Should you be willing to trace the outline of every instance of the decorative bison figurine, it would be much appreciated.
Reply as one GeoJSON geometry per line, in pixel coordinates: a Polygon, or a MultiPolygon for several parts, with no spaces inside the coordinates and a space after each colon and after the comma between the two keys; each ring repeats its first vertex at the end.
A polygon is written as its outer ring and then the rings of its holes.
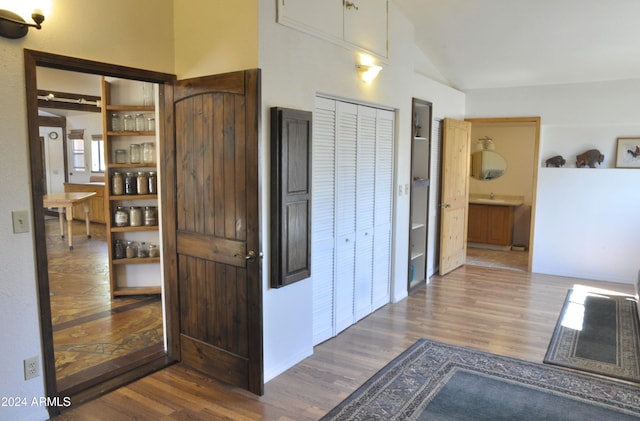
{"type": "Polygon", "coordinates": [[[595,168],[595,163],[601,164],[604,159],[604,155],[600,153],[600,151],[596,149],[591,149],[581,154],[576,156],[576,167],[580,168],[587,165],[591,168],[595,168]]]}
{"type": "Polygon", "coordinates": [[[558,155],[553,157],[546,160],[546,167],[554,167],[558,168],[564,166],[566,162],[566,160],[560,155],[558,155]]]}

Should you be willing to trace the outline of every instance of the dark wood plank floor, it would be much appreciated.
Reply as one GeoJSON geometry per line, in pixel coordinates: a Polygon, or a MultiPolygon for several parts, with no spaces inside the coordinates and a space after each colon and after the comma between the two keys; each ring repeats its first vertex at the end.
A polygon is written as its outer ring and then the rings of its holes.
{"type": "Polygon", "coordinates": [[[628,294],[634,292],[631,285],[597,282],[467,265],[441,278],[435,277],[429,285],[419,289],[407,299],[384,307],[332,339],[316,347],[313,355],[266,384],[264,396],[258,397],[244,391],[215,382],[180,365],[172,366],[62,414],[58,420],[257,420],[316,420],[345,398],[377,371],[418,339],[425,338],[537,362],[542,361],[568,288],[578,284],[602,288],[628,294]]]}

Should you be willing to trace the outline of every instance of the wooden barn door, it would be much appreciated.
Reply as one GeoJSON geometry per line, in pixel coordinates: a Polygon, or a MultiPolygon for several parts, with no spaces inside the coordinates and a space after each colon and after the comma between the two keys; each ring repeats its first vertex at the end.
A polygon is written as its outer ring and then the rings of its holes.
{"type": "Polygon", "coordinates": [[[245,388],[256,394],[263,394],[262,288],[259,246],[258,181],[258,137],[260,93],[260,70],[251,70],[179,81],[174,84],[173,97],[165,103],[173,107],[175,160],[166,167],[175,171],[175,185],[167,187],[175,202],[175,269],[177,280],[179,314],[180,358],[182,362],[219,380],[245,388]]]}

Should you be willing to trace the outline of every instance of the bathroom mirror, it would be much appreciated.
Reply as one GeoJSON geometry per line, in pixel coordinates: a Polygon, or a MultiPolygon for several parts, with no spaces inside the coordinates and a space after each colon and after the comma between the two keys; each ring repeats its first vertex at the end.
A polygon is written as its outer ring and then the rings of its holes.
{"type": "Polygon", "coordinates": [[[478,180],[490,180],[495,179],[503,175],[507,166],[507,162],[501,155],[494,151],[490,150],[479,150],[471,154],[471,169],[470,173],[472,177],[478,180]]]}

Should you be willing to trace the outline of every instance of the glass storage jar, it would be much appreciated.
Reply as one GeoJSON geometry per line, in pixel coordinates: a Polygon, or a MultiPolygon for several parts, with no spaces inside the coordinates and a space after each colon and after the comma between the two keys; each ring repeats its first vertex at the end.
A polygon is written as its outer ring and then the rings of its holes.
{"type": "Polygon", "coordinates": [[[142,226],[143,216],[141,207],[133,206],[132,205],[129,209],[129,225],[133,227],[140,226],[142,226]]]}
{"type": "Polygon", "coordinates": [[[130,147],[130,163],[140,163],[141,161],[141,148],[140,144],[131,144],[130,147]]]}
{"type": "Polygon", "coordinates": [[[155,118],[153,117],[149,117],[151,118],[147,118],[147,131],[154,132],[155,130],[155,118]]]}
{"type": "Polygon", "coordinates": [[[114,246],[114,258],[117,259],[121,259],[126,257],[126,247],[125,243],[121,240],[116,238],[114,246]]]}
{"type": "Polygon", "coordinates": [[[111,185],[112,194],[115,195],[123,195],[124,193],[124,177],[122,173],[118,172],[114,172],[112,176],[111,185]]]}
{"type": "Polygon", "coordinates": [[[135,131],[142,132],[140,131],[145,131],[146,126],[145,121],[144,115],[140,113],[139,113],[135,115],[135,131]]]}
{"type": "Polygon", "coordinates": [[[157,245],[153,244],[149,244],[148,247],[148,257],[152,258],[156,257],[159,257],[159,250],[157,245]]]}
{"type": "Polygon", "coordinates": [[[144,258],[148,257],[148,248],[145,242],[141,242],[138,246],[137,257],[140,258],[144,258]]]}
{"type": "Polygon", "coordinates": [[[146,206],[144,212],[144,225],[147,226],[154,226],[158,224],[157,213],[157,208],[153,206],[146,206]]]}
{"type": "Polygon", "coordinates": [[[113,113],[111,117],[111,130],[114,132],[122,131],[122,120],[120,115],[116,113],[113,113]]]}
{"type": "Polygon", "coordinates": [[[115,163],[119,164],[123,164],[127,163],[127,151],[124,149],[116,149],[115,152],[115,163]]]}
{"type": "Polygon", "coordinates": [[[147,142],[142,144],[142,157],[143,163],[150,164],[154,163],[155,159],[155,144],[151,142],[147,142]]]}
{"type": "Polygon", "coordinates": [[[117,227],[124,227],[129,226],[129,212],[122,206],[118,206],[115,211],[114,214],[114,225],[117,227]]]}
{"type": "Polygon", "coordinates": [[[122,116],[122,127],[123,131],[135,131],[135,120],[132,115],[126,114],[122,116]]]}
{"type": "Polygon", "coordinates": [[[132,172],[128,172],[125,174],[124,181],[124,194],[127,195],[133,195],[137,194],[137,180],[136,175],[132,172]]]}
{"type": "Polygon", "coordinates": [[[138,172],[137,174],[136,181],[137,193],[142,195],[144,194],[148,194],[148,177],[146,173],[144,172],[138,172]]]}
{"type": "Polygon", "coordinates": [[[151,194],[157,194],[157,173],[153,171],[148,173],[148,193],[151,194]]]}
{"type": "Polygon", "coordinates": [[[138,246],[136,242],[132,241],[127,241],[127,244],[125,252],[126,254],[126,258],[133,258],[137,257],[138,251],[138,246]]]}

